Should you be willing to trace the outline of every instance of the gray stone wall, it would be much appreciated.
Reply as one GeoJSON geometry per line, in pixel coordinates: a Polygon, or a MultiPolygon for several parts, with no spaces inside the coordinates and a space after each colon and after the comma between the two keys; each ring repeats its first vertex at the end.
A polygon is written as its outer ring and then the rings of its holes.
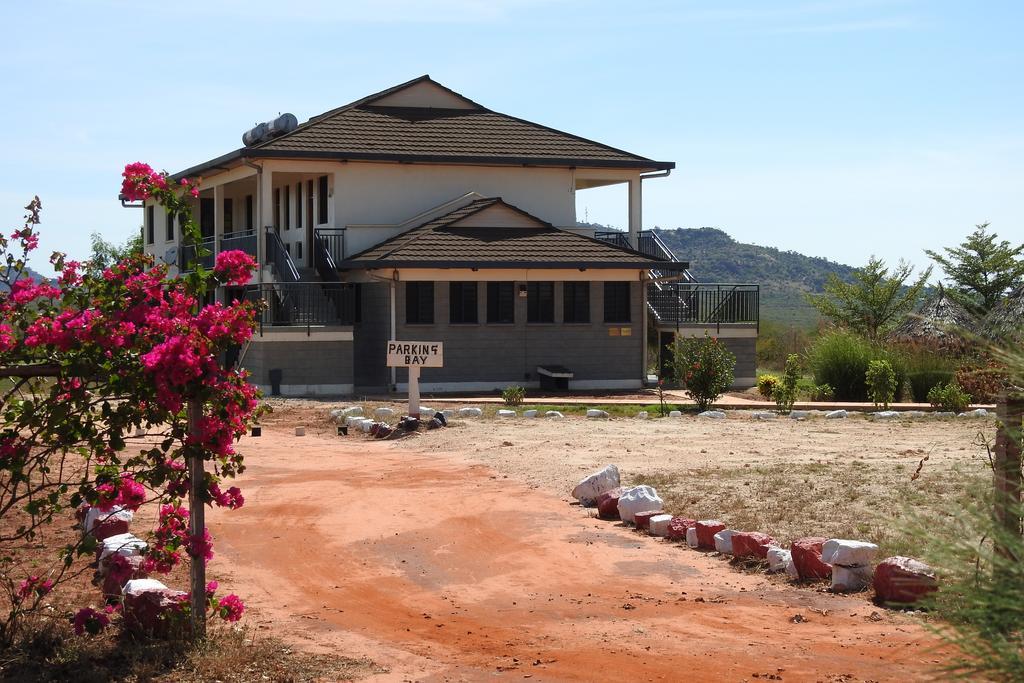
{"type": "MultiPolygon", "coordinates": [[[[242,366],[251,373],[250,381],[264,388],[270,387],[270,369],[282,369],[282,385],[296,387],[317,387],[345,385],[351,386],[354,382],[353,367],[353,342],[336,340],[326,341],[317,340],[317,331],[308,337],[304,334],[288,335],[293,337],[285,340],[255,337],[249,346],[242,361],[242,366]]],[[[314,389],[300,393],[324,393],[314,389]]]]}
{"type": "Polygon", "coordinates": [[[736,358],[736,364],[734,370],[735,383],[733,388],[749,388],[755,384],[749,380],[756,377],[756,338],[721,338],[720,340],[736,358]]]}
{"type": "MultiPolygon", "coordinates": [[[[537,365],[562,365],[576,373],[573,381],[640,380],[643,376],[643,321],[642,290],[639,282],[631,283],[631,323],[604,324],[603,282],[590,283],[590,323],[575,324],[563,322],[562,282],[556,282],[554,287],[555,323],[527,324],[527,299],[518,297],[519,283],[515,283],[515,324],[487,324],[487,284],[482,280],[478,285],[478,324],[449,324],[449,282],[436,282],[434,293],[434,325],[409,325],[405,323],[405,283],[399,283],[397,293],[398,339],[414,341],[440,341],[444,343],[445,368],[424,368],[421,372],[421,383],[471,382],[493,382],[495,386],[538,381],[537,365]],[[610,336],[609,328],[618,328],[619,335],[610,336]],[[628,337],[621,334],[623,327],[629,332],[628,337]]],[[[405,382],[408,374],[400,368],[398,382],[405,382]]]]}
{"type": "Polygon", "coordinates": [[[360,287],[360,321],[354,325],[354,374],[356,386],[376,392],[385,390],[390,381],[390,373],[386,365],[386,343],[390,336],[390,286],[386,283],[362,283],[360,287]]]}

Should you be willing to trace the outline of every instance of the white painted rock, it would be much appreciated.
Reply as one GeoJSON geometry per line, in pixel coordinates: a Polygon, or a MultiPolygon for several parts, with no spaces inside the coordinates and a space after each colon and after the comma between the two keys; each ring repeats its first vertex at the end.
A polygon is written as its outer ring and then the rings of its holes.
{"type": "Polygon", "coordinates": [[[552,411],[554,410],[545,412],[545,417],[550,418],[554,418],[559,419],[564,417],[562,413],[558,411],[552,411]]]}
{"type": "Polygon", "coordinates": [[[956,417],[956,414],[954,412],[946,411],[938,411],[933,413],[932,412],[932,416],[936,418],[949,418],[956,417]]]}
{"type": "Polygon", "coordinates": [[[620,474],[615,464],[610,464],[597,472],[593,473],[582,479],[572,491],[571,495],[587,507],[593,506],[598,496],[605,492],[620,487],[620,474]]]}
{"type": "Polygon", "coordinates": [[[708,410],[702,412],[698,414],[698,417],[704,418],[715,419],[725,419],[726,415],[724,411],[716,410],[708,410]]]}
{"type": "Polygon", "coordinates": [[[804,419],[810,416],[810,411],[806,410],[790,410],[789,417],[793,419],[804,419]]]}
{"type": "Polygon", "coordinates": [[[840,409],[827,412],[825,416],[827,420],[828,419],[844,419],[848,417],[848,411],[840,409]]]}
{"type": "Polygon", "coordinates": [[[500,409],[496,412],[498,417],[516,417],[517,415],[516,411],[512,410],[504,409],[500,409]]]}
{"type": "Polygon", "coordinates": [[[886,411],[880,411],[872,413],[871,412],[871,416],[876,419],[891,419],[899,417],[899,412],[892,410],[888,410],[886,411]]]}
{"type": "Polygon", "coordinates": [[[677,410],[674,410],[669,412],[669,417],[680,417],[682,416],[682,412],[677,410]]]}
{"type": "Polygon", "coordinates": [[[989,414],[987,410],[982,408],[977,409],[965,412],[959,414],[958,417],[965,418],[972,418],[987,417],[989,414]]]}
{"type": "Polygon", "coordinates": [[[348,416],[344,418],[345,426],[352,427],[357,426],[358,424],[366,419],[360,416],[348,416]]]}
{"type": "Polygon", "coordinates": [[[768,419],[774,419],[778,416],[775,412],[769,411],[753,411],[749,416],[753,419],[763,420],[768,419]]]}
{"type": "Polygon", "coordinates": [[[425,415],[429,414],[431,417],[436,412],[433,408],[420,405],[420,414],[425,415]]]}
{"type": "Polygon", "coordinates": [[[119,521],[126,522],[130,524],[133,520],[133,512],[118,506],[113,506],[110,511],[103,512],[97,507],[93,506],[87,511],[84,523],[84,528],[86,532],[91,532],[97,524],[119,521]]]}
{"type": "Polygon", "coordinates": [[[699,545],[696,527],[688,527],[686,533],[686,542],[689,547],[696,549],[699,545]]]}
{"type": "Polygon", "coordinates": [[[141,578],[137,579],[130,579],[123,585],[122,592],[123,595],[138,595],[150,591],[159,591],[166,590],[167,586],[158,580],[149,578],[141,578]]]}
{"type": "Polygon", "coordinates": [[[791,551],[778,547],[770,546],[767,551],[767,558],[769,565],[768,571],[773,573],[786,572],[795,577],[796,575],[795,566],[792,559],[791,551]]]}
{"type": "Polygon", "coordinates": [[[913,418],[919,418],[924,417],[928,414],[924,411],[920,410],[910,410],[908,411],[904,411],[903,414],[904,417],[913,418]]]}
{"type": "Polygon", "coordinates": [[[147,542],[129,533],[125,533],[108,537],[102,541],[100,556],[100,564],[103,565],[103,560],[114,554],[118,554],[128,557],[138,555],[142,555],[148,546],[147,542]]]}
{"type": "Polygon", "coordinates": [[[732,537],[735,532],[734,530],[726,529],[715,534],[714,537],[715,550],[724,554],[733,554],[732,541],[732,537]]]}
{"type": "Polygon", "coordinates": [[[878,546],[872,543],[845,539],[830,539],[822,545],[822,562],[833,565],[840,565],[845,567],[870,565],[878,551],[878,546]]]}
{"type": "Polygon", "coordinates": [[[380,419],[393,417],[395,414],[395,410],[389,407],[379,407],[374,410],[374,417],[380,419]]]}
{"type": "Polygon", "coordinates": [[[668,528],[673,516],[669,514],[664,514],[651,517],[649,521],[649,534],[653,536],[662,537],[666,537],[668,534],[668,528]]]}
{"type": "Polygon", "coordinates": [[[369,433],[372,428],[375,424],[373,420],[366,419],[359,423],[358,427],[361,431],[365,433],[369,433]]]}
{"type": "Polygon", "coordinates": [[[535,409],[532,409],[524,411],[523,416],[525,418],[536,418],[539,412],[535,409]]]}
{"type": "Polygon", "coordinates": [[[635,416],[639,419],[648,419],[648,411],[641,411],[635,416]]]}
{"type": "Polygon", "coordinates": [[[350,406],[331,410],[330,414],[333,419],[337,421],[340,421],[345,418],[351,416],[359,416],[363,414],[363,408],[360,406],[350,406]]]}
{"type": "Polygon", "coordinates": [[[643,511],[663,509],[664,503],[654,488],[646,485],[641,485],[629,489],[620,496],[618,503],[619,516],[622,521],[631,523],[635,522],[635,514],[643,511]]]}
{"type": "Polygon", "coordinates": [[[871,584],[873,576],[873,571],[871,565],[848,567],[834,565],[832,569],[832,580],[830,588],[833,592],[850,592],[863,590],[871,584]]]}
{"type": "Polygon", "coordinates": [[[606,411],[597,409],[588,409],[586,412],[586,417],[591,418],[607,418],[610,416],[606,411]]]}
{"type": "Polygon", "coordinates": [[[452,419],[456,414],[453,409],[445,409],[439,412],[448,420],[452,419]]]}
{"type": "Polygon", "coordinates": [[[482,417],[482,409],[475,407],[463,407],[458,409],[458,413],[457,413],[459,417],[482,417]]]}

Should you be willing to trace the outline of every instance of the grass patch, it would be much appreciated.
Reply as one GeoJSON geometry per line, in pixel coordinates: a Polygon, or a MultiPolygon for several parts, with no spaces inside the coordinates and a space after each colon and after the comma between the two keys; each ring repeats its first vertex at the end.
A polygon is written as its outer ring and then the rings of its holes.
{"type": "Polygon", "coordinates": [[[780,463],[735,467],[708,466],[684,471],[646,473],[630,478],[630,485],[646,484],[656,488],[670,513],[698,519],[720,519],[735,529],[768,532],[783,544],[802,536],[820,536],[866,540],[880,545],[880,557],[900,554],[913,556],[920,555],[920,533],[912,519],[948,515],[948,511],[974,502],[979,485],[991,475],[980,467],[961,466],[926,468],[918,480],[911,480],[913,470],[904,463],[881,464],[877,461],[854,460],[847,462],[780,463]]]}
{"type": "Polygon", "coordinates": [[[55,620],[37,624],[16,647],[5,653],[0,665],[0,681],[74,681],[81,683],[109,681],[170,683],[176,681],[239,683],[258,680],[283,681],[355,680],[386,671],[369,660],[297,652],[279,639],[259,635],[248,629],[212,628],[205,642],[197,643],[139,640],[126,636],[74,637],[66,623],[55,620]]]}

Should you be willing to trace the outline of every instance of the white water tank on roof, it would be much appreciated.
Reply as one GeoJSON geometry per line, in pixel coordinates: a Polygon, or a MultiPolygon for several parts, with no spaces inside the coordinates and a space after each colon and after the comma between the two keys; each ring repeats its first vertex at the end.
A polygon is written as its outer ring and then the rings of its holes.
{"type": "Polygon", "coordinates": [[[251,146],[285,134],[294,131],[298,126],[297,118],[292,113],[285,113],[268,122],[261,123],[244,133],[242,137],[244,146],[251,146]]]}

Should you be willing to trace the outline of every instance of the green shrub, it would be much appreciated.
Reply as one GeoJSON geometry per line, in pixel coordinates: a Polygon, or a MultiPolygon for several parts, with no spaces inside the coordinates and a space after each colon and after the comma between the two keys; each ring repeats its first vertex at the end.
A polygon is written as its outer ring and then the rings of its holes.
{"type": "Polygon", "coordinates": [[[820,402],[833,401],[835,396],[835,393],[832,387],[827,384],[822,384],[813,386],[813,391],[809,400],[820,402]]]}
{"type": "Polygon", "coordinates": [[[505,404],[509,406],[517,406],[522,404],[525,397],[525,390],[523,387],[516,385],[512,385],[502,390],[502,398],[505,404]]]}
{"type": "Polygon", "coordinates": [[[951,382],[945,385],[937,385],[931,388],[927,395],[927,400],[932,406],[945,411],[949,411],[957,413],[963,412],[969,406],[971,397],[965,392],[961,388],[956,382],[951,382]]]}
{"type": "Polygon", "coordinates": [[[797,396],[798,386],[801,376],[801,368],[800,357],[795,354],[790,354],[786,362],[785,371],[781,381],[774,393],[774,399],[779,410],[785,412],[791,411],[797,396]]]}
{"type": "Polygon", "coordinates": [[[880,405],[887,410],[890,402],[894,400],[898,386],[896,376],[891,363],[886,360],[873,360],[869,362],[865,378],[868,396],[877,409],[880,405]]]}
{"type": "Polygon", "coordinates": [[[766,399],[771,399],[775,390],[779,383],[779,379],[777,376],[770,374],[764,374],[757,377],[757,389],[760,395],[766,399]]]}
{"type": "Polygon", "coordinates": [[[974,403],[993,403],[1006,385],[1007,379],[1006,371],[993,362],[986,364],[977,363],[963,366],[954,373],[954,380],[971,398],[974,403]]]}
{"type": "Polygon", "coordinates": [[[910,386],[910,395],[915,402],[926,402],[930,390],[935,386],[949,383],[953,378],[957,365],[956,359],[936,349],[916,346],[912,348],[906,348],[903,355],[906,368],[906,373],[910,386]]]}
{"type": "Polygon", "coordinates": [[[705,334],[704,338],[684,338],[676,341],[673,362],[676,379],[695,402],[699,411],[707,410],[714,401],[732,385],[734,378],[735,356],[730,352],[716,339],[705,334]]]}
{"type": "Polygon", "coordinates": [[[833,390],[835,400],[861,402],[869,400],[866,381],[868,366],[872,360],[888,360],[895,376],[895,399],[903,399],[903,387],[907,380],[906,364],[900,352],[875,344],[853,333],[842,330],[835,330],[821,336],[811,347],[808,354],[809,367],[817,385],[829,385],[833,390]]]}

